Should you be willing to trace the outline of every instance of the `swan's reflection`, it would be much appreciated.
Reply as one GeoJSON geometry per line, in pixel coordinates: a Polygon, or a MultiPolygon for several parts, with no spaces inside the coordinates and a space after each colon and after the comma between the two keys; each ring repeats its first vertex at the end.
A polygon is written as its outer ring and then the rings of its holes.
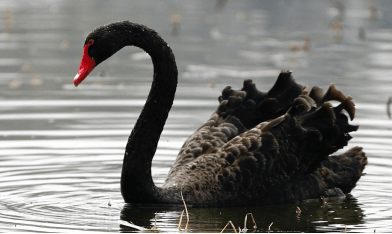
{"type": "MultiPolygon", "coordinates": [[[[325,207],[321,201],[315,200],[298,203],[248,207],[210,208],[204,208],[188,207],[190,220],[188,228],[188,232],[220,232],[228,221],[232,221],[238,232],[238,227],[244,228],[244,218],[247,213],[252,213],[257,224],[257,230],[253,229],[254,224],[250,217],[247,221],[247,227],[248,231],[266,232],[272,222],[271,231],[280,231],[311,232],[345,230],[345,226],[363,224],[363,211],[354,197],[348,195],[343,199],[327,199],[325,207]],[[301,210],[299,216],[296,212],[298,206],[301,210]]],[[[178,226],[183,206],[175,205],[136,205],[126,204],[121,211],[121,220],[131,222],[136,225],[149,229],[154,228],[155,218],[155,213],[157,213],[156,230],[161,231],[179,232],[178,226]]],[[[121,232],[138,231],[137,230],[121,225],[120,228],[121,232]]],[[[186,217],[183,217],[182,230],[184,229],[186,217]]]]}
{"type": "MultiPolygon", "coordinates": [[[[156,226],[158,231],[165,231],[178,232],[178,226],[181,214],[184,208],[179,205],[143,205],[125,204],[121,212],[121,220],[125,221],[144,228],[148,229],[153,230],[155,223],[155,218],[156,216],[156,226]]],[[[136,229],[126,226],[120,224],[120,231],[125,232],[132,231],[136,231],[136,229]]]]}

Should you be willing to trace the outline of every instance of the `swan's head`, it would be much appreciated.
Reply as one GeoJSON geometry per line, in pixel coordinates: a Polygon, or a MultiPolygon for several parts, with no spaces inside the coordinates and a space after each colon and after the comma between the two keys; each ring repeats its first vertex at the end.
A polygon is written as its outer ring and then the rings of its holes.
{"type": "Polygon", "coordinates": [[[91,72],[96,66],[111,56],[125,46],[126,42],[123,35],[121,34],[121,30],[118,30],[119,26],[119,22],[99,27],[89,34],[86,39],[84,46],[82,60],[77,74],[74,79],[74,85],[77,87],[91,72]]]}

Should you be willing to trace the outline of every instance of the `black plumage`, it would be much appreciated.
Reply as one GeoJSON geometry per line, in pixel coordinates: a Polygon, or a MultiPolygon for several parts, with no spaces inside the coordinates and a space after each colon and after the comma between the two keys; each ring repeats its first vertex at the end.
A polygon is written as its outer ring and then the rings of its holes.
{"type": "MultiPolygon", "coordinates": [[[[350,192],[355,186],[367,164],[367,158],[360,147],[355,147],[338,156],[329,156],[346,145],[351,138],[349,133],[359,128],[348,123],[349,119],[343,111],[346,111],[351,120],[355,117],[354,104],[350,96],[346,96],[331,85],[327,91],[317,86],[309,90],[295,81],[289,71],[282,71],[272,88],[264,92],[258,90],[252,80],[245,80],[242,90],[235,90],[230,87],[225,88],[219,98],[218,108],[212,115],[184,144],[162,187],[155,187],[151,177],[151,163],[161,133],[173,101],[177,83],[177,70],[174,56],[170,48],[159,36],[156,32],[144,26],[124,21],[100,27],[93,31],[86,39],[85,48],[93,61],[102,62],[123,47],[131,45],[138,46],[150,54],[154,67],[154,80],[145,106],[128,140],[124,160],[121,182],[121,190],[125,201],[129,203],[182,203],[181,193],[188,204],[203,206],[216,206],[247,205],[292,202],[323,196],[339,196],[344,192],[350,192]],[[336,106],[332,107],[331,100],[341,102],[336,106]]],[[[79,75],[74,79],[80,84],[81,80],[79,75]]]]}

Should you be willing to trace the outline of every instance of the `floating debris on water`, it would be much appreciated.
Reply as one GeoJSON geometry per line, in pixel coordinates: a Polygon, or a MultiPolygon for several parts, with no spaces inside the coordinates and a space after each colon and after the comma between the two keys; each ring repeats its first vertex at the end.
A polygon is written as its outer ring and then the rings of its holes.
{"type": "Polygon", "coordinates": [[[65,50],[68,49],[69,45],[69,42],[67,40],[63,40],[60,44],[60,48],[61,50],[65,50]]]}
{"type": "Polygon", "coordinates": [[[295,53],[298,52],[302,51],[309,52],[311,48],[311,39],[308,37],[303,37],[302,40],[304,43],[302,47],[300,47],[300,46],[296,44],[292,44],[291,47],[291,51],[295,53]]]}
{"type": "Polygon", "coordinates": [[[358,38],[363,41],[366,40],[366,34],[365,29],[361,27],[360,29],[359,27],[358,38]]]}
{"type": "Polygon", "coordinates": [[[172,25],[172,29],[171,34],[173,36],[179,36],[180,32],[180,26],[181,14],[177,13],[173,13],[175,14],[172,14],[170,20],[172,25]]]}
{"type": "Polygon", "coordinates": [[[14,89],[18,89],[20,86],[20,81],[19,79],[15,79],[11,81],[9,85],[10,88],[16,90],[14,89]]]}
{"type": "Polygon", "coordinates": [[[25,73],[28,73],[32,71],[32,65],[31,64],[26,62],[27,63],[24,63],[22,67],[22,71],[25,73]]]}
{"type": "Polygon", "coordinates": [[[4,27],[5,31],[7,34],[11,34],[12,32],[13,27],[14,23],[14,21],[12,11],[11,9],[7,9],[6,12],[6,14],[4,20],[4,27]]]}
{"type": "Polygon", "coordinates": [[[37,91],[39,91],[43,82],[41,78],[41,76],[42,75],[38,74],[32,78],[30,82],[31,85],[34,86],[37,91]]]}
{"type": "Polygon", "coordinates": [[[371,6],[369,7],[370,15],[370,20],[372,21],[376,21],[378,19],[379,15],[377,10],[378,9],[373,6],[371,6]]]}

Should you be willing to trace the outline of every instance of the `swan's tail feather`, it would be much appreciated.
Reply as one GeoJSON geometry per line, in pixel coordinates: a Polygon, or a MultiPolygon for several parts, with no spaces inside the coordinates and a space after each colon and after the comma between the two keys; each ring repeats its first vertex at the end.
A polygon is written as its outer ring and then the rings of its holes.
{"type": "Polygon", "coordinates": [[[318,173],[326,184],[328,188],[340,188],[344,193],[348,193],[355,187],[357,182],[363,174],[363,170],[368,163],[367,158],[361,147],[354,147],[341,155],[329,157],[326,161],[322,162],[322,167],[318,169],[316,173],[318,173]]]}
{"type": "Polygon", "coordinates": [[[294,202],[304,200],[311,198],[318,198],[321,196],[329,197],[344,196],[344,193],[349,193],[356,185],[358,181],[363,174],[363,170],[367,164],[367,158],[361,147],[354,147],[341,155],[328,157],[328,160],[323,161],[321,167],[309,174],[305,175],[302,177],[294,177],[290,180],[281,184],[275,194],[270,195],[272,203],[294,202]]]}

